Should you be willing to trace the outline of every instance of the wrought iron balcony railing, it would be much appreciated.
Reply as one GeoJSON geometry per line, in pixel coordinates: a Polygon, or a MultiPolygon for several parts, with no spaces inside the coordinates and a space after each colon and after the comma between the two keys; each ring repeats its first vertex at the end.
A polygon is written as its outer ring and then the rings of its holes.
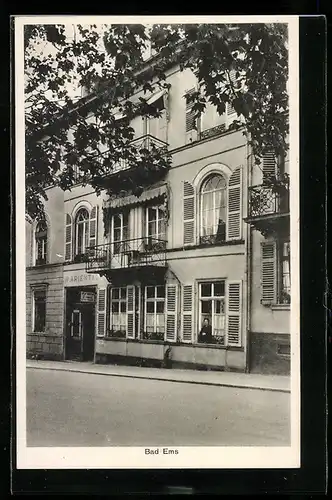
{"type": "Polygon", "coordinates": [[[117,242],[99,245],[88,248],[86,263],[86,268],[87,272],[94,272],[119,269],[135,268],[149,266],[155,266],[166,267],[166,241],[164,240],[152,237],[144,237],[142,238],[130,239],[117,242]]]}
{"type": "MultiPolygon", "coordinates": [[[[147,150],[151,152],[151,151],[155,150],[159,152],[166,152],[168,147],[167,143],[149,134],[145,135],[131,141],[130,145],[135,147],[139,151],[147,150]]],[[[130,164],[127,159],[121,159],[120,161],[113,165],[112,172],[113,173],[129,169],[130,168],[130,164]]]]}
{"type": "Polygon", "coordinates": [[[289,213],[289,190],[288,183],[283,183],[278,186],[264,185],[265,184],[249,187],[248,192],[249,203],[248,218],[249,219],[275,215],[276,216],[289,213]]]}

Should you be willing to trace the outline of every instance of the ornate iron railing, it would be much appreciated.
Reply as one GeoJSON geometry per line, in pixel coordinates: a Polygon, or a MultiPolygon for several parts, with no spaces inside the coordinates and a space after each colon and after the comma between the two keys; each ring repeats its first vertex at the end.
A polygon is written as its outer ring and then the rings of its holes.
{"type": "MultiPolygon", "coordinates": [[[[151,151],[155,150],[159,152],[166,152],[168,147],[167,143],[149,134],[140,137],[130,142],[130,145],[135,147],[139,151],[147,150],[151,152],[151,151]]],[[[121,159],[120,161],[113,165],[112,172],[110,173],[115,173],[121,171],[126,170],[130,168],[130,164],[127,159],[121,159]]]]}
{"type": "Polygon", "coordinates": [[[225,132],[226,130],[226,126],[225,122],[214,127],[208,128],[210,129],[202,130],[199,135],[199,136],[201,140],[218,135],[225,132]]]}
{"type": "Polygon", "coordinates": [[[86,264],[86,268],[87,272],[95,272],[103,270],[108,270],[134,268],[148,266],[159,266],[164,267],[166,264],[166,241],[164,240],[152,237],[144,237],[142,238],[130,239],[117,242],[99,245],[88,248],[86,264]]]}
{"type": "Polygon", "coordinates": [[[284,183],[279,186],[263,185],[265,184],[249,187],[248,191],[249,199],[249,204],[248,217],[251,218],[270,215],[287,214],[289,211],[289,190],[288,183],[284,183]]]}

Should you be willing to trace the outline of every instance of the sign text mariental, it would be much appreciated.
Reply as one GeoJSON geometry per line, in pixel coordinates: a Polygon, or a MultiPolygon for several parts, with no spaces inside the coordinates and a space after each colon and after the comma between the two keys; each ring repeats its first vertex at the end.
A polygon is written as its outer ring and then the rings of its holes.
{"type": "Polygon", "coordinates": [[[64,280],[64,284],[85,284],[91,282],[98,282],[100,279],[99,275],[94,274],[90,274],[83,273],[79,274],[75,274],[65,275],[64,280]]]}

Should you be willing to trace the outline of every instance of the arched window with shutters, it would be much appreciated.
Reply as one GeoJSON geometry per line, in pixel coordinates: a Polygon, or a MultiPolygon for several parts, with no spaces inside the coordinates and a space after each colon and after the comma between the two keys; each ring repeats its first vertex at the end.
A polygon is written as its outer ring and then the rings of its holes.
{"type": "Polygon", "coordinates": [[[75,231],[74,235],[75,239],[75,258],[77,261],[80,257],[85,255],[89,244],[89,211],[85,208],[81,208],[77,213],[75,219],[75,231]]]}
{"type": "Polygon", "coordinates": [[[35,255],[36,259],[35,261],[36,265],[46,264],[47,260],[47,251],[48,229],[47,224],[45,220],[40,220],[37,224],[35,232],[35,255]]]}
{"type": "Polygon", "coordinates": [[[183,181],[183,246],[189,246],[199,244],[218,244],[229,241],[241,241],[242,233],[242,165],[233,169],[221,164],[206,165],[198,174],[193,182],[183,181]]]}
{"type": "Polygon", "coordinates": [[[226,235],[226,205],[227,183],[224,177],[220,174],[212,174],[204,181],[201,187],[200,198],[200,243],[215,243],[225,241],[226,235]]]}
{"type": "Polygon", "coordinates": [[[65,213],[65,260],[69,262],[73,260],[75,262],[84,262],[88,256],[95,255],[98,238],[97,236],[98,230],[98,206],[91,207],[90,203],[83,206],[79,206],[77,210],[73,214],[65,213]]]}

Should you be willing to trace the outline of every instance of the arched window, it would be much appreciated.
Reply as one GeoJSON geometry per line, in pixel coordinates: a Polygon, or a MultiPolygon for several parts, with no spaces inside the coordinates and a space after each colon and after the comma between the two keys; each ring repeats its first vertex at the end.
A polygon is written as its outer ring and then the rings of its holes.
{"type": "Polygon", "coordinates": [[[89,213],[87,209],[81,208],[77,213],[75,220],[75,255],[80,256],[85,254],[88,246],[89,246],[89,213]]]}
{"type": "Polygon", "coordinates": [[[45,264],[47,260],[47,224],[45,220],[43,220],[38,222],[35,233],[36,253],[36,265],[45,264]]]}
{"type": "Polygon", "coordinates": [[[200,196],[200,209],[201,213],[200,224],[200,237],[201,243],[212,243],[224,241],[226,237],[226,205],[227,183],[224,177],[219,174],[212,174],[202,184],[200,196]]]}

